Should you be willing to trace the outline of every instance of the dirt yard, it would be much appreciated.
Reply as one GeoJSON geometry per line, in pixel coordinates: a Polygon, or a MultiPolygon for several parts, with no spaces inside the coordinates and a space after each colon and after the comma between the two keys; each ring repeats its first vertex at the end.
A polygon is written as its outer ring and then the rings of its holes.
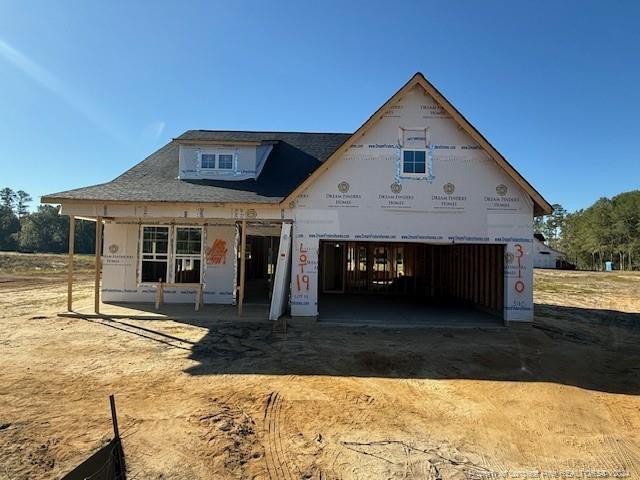
{"type": "MultiPolygon", "coordinates": [[[[107,395],[115,392],[130,479],[190,479],[249,478],[260,479],[519,478],[545,475],[549,478],[640,478],[640,314],[640,275],[615,273],[536,272],[536,323],[497,329],[404,329],[346,328],[291,322],[286,333],[274,333],[268,324],[181,323],[157,320],[87,320],[56,317],[66,301],[66,285],[60,273],[26,277],[0,271],[0,479],[60,478],[112,435],[107,395]]],[[[81,272],[77,298],[89,300],[92,290],[89,272],[81,272]]]]}

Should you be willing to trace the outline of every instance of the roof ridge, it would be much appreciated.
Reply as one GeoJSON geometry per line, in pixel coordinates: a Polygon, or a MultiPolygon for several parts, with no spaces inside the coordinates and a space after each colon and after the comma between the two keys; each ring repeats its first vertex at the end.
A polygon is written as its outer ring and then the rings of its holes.
{"type": "Polygon", "coordinates": [[[267,133],[286,134],[315,134],[320,135],[324,134],[333,135],[352,135],[353,132],[327,132],[295,131],[264,130],[237,130],[215,129],[189,129],[182,134],[189,132],[200,132],[223,133],[254,133],[263,134],[267,133]]]}

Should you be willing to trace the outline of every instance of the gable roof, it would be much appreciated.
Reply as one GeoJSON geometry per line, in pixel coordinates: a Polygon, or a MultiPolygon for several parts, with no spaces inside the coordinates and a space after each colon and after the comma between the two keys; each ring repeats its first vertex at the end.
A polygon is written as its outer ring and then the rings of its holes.
{"type": "Polygon", "coordinates": [[[242,204],[247,203],[278,204],[351,135],[346,133],[267,132],[235,131],[190,130],[175,139],[112,181],[102,184],[46,195],[40,200],[45,203],[56,203],[68,201],[135,202],[203,203],[219,203],[242,204]],[[272,144],[273,148],[258,179],[237,181],[217,180],[178,180],[179,144],[191,142],[272,144]]]}
{"type": "Polygon", "coordinates": [[[397,102],[417,85],[421,86],[461,127],[464,131],[472,137],[521,188],[530,196],[534,204],[534,216],[553,213],[553,207],[542,196],[488,141],[430,82],[424,76],[421,72],[418,72],[386,102],[346,141],[335,151],[331,155],[326,161],[292,192],[288,195],[284,202],[288,203],[292,201],[308,187],[321,175],[327,170],[383,116],[384,112],[397,102]]]}
{"type": "Polygon", "coordinates": [[[383,116],[384,112],[415,87],[419,85],[458,123],[531,198],[534,204],[534,215],[550,214],[554,209],[542,196],[488,141],[419,71],[386,102],[354,133],[267,132],[212,130],[189,130],[111,182],[43,196],[41,202],[46,203],[60,203],[66,201],[202,203],[247,204],[279,204],[288,205],[326,171],[383,116]],[[177,180],[179,144],[208,143],[274,144],[273,148],[262,172],[256,180],[231,181],[223,180],[177,180]]]}
{"type": "Polygon", "coordinates": [[[538,233],[534,233],[534,242],[538,244],[545,249],[566,257],[565,253],[554,248],[547,244],[543,235],[538,233]]]}

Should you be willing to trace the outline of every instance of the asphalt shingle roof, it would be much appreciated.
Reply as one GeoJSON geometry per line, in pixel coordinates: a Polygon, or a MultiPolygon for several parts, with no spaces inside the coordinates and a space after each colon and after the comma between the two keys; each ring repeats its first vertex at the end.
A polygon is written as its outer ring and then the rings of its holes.
{"type": "Polygon", "coordinates": [[[129,170],[110,182],[43,196],[43,201],[75,200],[136,201],[151,201],[189,203],[278,203],[292,191],[326,160],[351,134],[341,133],[263,132],[190,130],[166,145],[129,170]],[[229,142],[234,141],[276,142],[260,175],[257,180],[230,181],[216,180],[177,180],[179,141],[229,142]]]}

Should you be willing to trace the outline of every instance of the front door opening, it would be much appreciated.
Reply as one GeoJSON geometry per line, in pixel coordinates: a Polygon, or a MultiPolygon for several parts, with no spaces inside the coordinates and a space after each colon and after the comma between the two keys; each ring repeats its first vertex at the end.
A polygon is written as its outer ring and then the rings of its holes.
{"type": "Polygon", "coordinates": [[[244,303],[251,304],[269,304],[272,295],[273,287],[273,282],[280,238],[276,236],[269,236],[247,235],[246,242],[245,259],[246,263],[244,303]]]}
{"type": "Polygon", "coordinates": [[[346,249],[344,242],[328,242],[323,244],[323,249],[324,267],[322,275],[323,291],[326,293],[341,293],[345,291],[345,271],[344,266],[346,249]]]}

